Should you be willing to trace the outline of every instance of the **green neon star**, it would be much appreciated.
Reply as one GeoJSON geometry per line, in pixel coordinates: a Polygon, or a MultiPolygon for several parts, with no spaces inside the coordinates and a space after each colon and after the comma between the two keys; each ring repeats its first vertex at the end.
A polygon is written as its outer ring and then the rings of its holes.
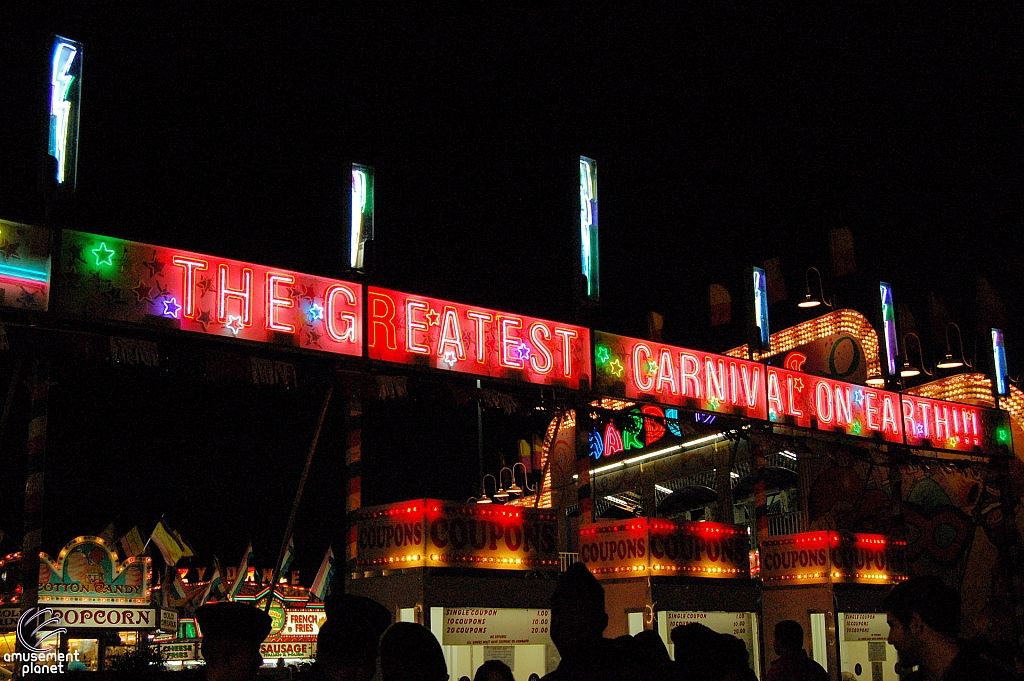
{"type": "Polygon", "coordinates": [[[617,357],[608,364],[609,369],[609,373],[621,378],[624,370],[624,367],[617,357]]]}
{"type": "Polygon", "coordinates": [[[598,364],[603,364],[607,363],[610,358],[610,352],[608,347],[603,345],[599,345],[596,347],[595,354],[596,360],[598,364]]]}
{"type": "Polygon", "coordinates": [[[96,266],[106,265],[111,266],[113,265],[112,261],[115,251],[108,248],[104,242],[101,242],[97,248],[91,250],[96,259],[96,266]]]}
{"type": "Polygon", "coordinates": [[[855,420],[852,425],[852,431],[854,435],[860,435],[862,430],[861,422],[855,420]]]}
{"type": "Polygon", "coordinates": [[[646,370],[648,375],[652,375],[657,373],[658,368],[658,364],[651,360],[646,361],[646,370]]]}
{"type": "Polygon", "coordinates": [[[720,406],[720,402],[718,398],[713,396],[714,397],[709,398],[708,402],[713,410],[718,410],[720,406]]]}

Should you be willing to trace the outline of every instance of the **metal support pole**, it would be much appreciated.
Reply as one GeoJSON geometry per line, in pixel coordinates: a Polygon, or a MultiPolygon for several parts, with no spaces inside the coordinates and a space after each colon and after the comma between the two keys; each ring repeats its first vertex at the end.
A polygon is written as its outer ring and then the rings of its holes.
{"type": "MultiPolygon", "coordinates": [[[[275,564],[270,590],[265,606],[265,611],[269,612],[273,599],[273,594],[280,576],[281,565],[287,546],[288,542],[292,535],[298,510],[313,458],[328,408],[330,403],[334,388],[332,374],[332,380],[326,392],[315,431],[307,453],[306,460],[296,493],[287,526],[275,564]]],[[[244,575],[237,577],[244,580],[244,575]]]]}

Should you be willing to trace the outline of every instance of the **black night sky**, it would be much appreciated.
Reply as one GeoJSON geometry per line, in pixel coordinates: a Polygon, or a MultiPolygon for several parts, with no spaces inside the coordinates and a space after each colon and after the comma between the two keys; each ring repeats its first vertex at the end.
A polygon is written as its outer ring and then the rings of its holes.
{"type": "MultiPolygon", "coordinates": [[[[945,350],[945,321],[961,325],[966,351],[983,365],[989,326],[1005,327],[1011,375],[1022,371],[1020,274],[1024,257],[1018,238],[1024,190],[1021,80],[1024,64],[1020,9],[1012,4],[863,4],[751,9],[726,3],[686,3],[678,10],[586,8],[441,10],[418,4],[337,3],[335,8],[254,3],[242,13],[189,2],[164,10],[55,2],[32,18],[4,20],[0,29],[0,218],[39,224],[44,211],[37,180],[44,140],[49,34],[60,33],[85,44],[78,193],[63,223],[71,228],[340,278],[347,277],[345,238],[349,164],[375,165],[377,238],[369,283],[640,336],[651,309],[665,315],[665,341],[717,351],[743,342],[738,326],[711,328],[707,286],[716,282],[731,290],[740,320],[748,266],[779,257],[789,298],[772,306],[775,329],[808,317],[796,309],[807,266],[821,269],[826,296],[870,314],[878,278],[890,281],[924,343],[925,355],[945,350]],[[603,303],[580,319],[572,301],[578,219],[577,156],[598,160],[603,303]],[[836,277],[830,263],[829,232],[841,226],[853,232],[857,272],[836,277]]],[[[324,388],[315,378],[292,391],[240,389],[199,381],[183,365],[155,377],[64,358],[53,401],[47,551],[78,533],[97,532],[109,521],[154,523],[161,512],[206,554],[234,564],[250,536],[267,565],[278,543],[324,388]]],[[[374,502],[425,494],[465,497],[476,483],[475,411],[429,384],[416,389],[413,404],[368,407],[367,421],[395,438],[366,433],[366,457],[378,446],[388,474],[367,472],[364,493],[374,502]]],[[[300,524],[298,561],[304,572],[316,569],[340,507],[341,415],[333,411],[300,524]]],[[[24,447],[24,407],[16,407],[4,438],[1,528],[9,532],[0,552],[12,551],[20,534],[19,447],[24,447]]],[[[490,430],[504,433],[537,425],[501,423],[490,430]]],[[[3,358],[6,387],[13,358],[3,358]]]]}

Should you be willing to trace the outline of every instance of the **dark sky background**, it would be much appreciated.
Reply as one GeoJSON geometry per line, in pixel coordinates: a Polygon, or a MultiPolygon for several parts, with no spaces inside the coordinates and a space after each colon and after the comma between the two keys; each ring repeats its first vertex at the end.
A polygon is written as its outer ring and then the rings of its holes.
{"type": "MultiPolygon", "coordinates": [[[[376,239],[370,283],[547,318],[574,320],[572,285],[578,257],[578,154],[598,160],[603,300],[581,320],[613,332],[642,335],[648,310],[664,313],[666,341],[719,350],[742,342],[739,326],[709,327],[708,285],[719,282],[731,290],[740,320],[747,266],[779,257],[789,297],[771,308],[775,328],[808,317],[795,309],[809,265],[822,270],[826,295],[870,314],[878,278],[890,281],[921,334],[927,354],[944,350],[944,321],[960,323],[968,355],[985,355],[988,326],[1005,326],[1011,374],[1021,372],[1022,170],[1022,14],[1019,3],[927,3],[750,9],[725,3],[694,3],[669,11],[595,5],[534,11],[490,6],[459,12],[431,7],[340,3],[335,8],[251,3],[243,14],[192,2],[163,10],[58,2],[33,17],[4,20],[0,37],[0,217],[29,222],[43,219],[37,181],[43,137],[49,34],[58,32],[85,44],[78,193],[66,227],[342,278],[347,276],[346,236],[350,162],[376,166],[376,239]],[[857,272],[836,278],[830,266],[829,232],[839,226],[853,233],[857,272]],[[977,306],[980,275],[993,291],[977,306]]],[[[128,478],[147,514],[165,506],[187,536],[202,537],[226,564],[237,561],[247,534],[280,534],[322,393],[315,381],[299,391],[245,396],[252,408],[223,410],[227,397],[209,386],[191,389],[187,371],[159,386],[182,394],[201,417],[150,405],[143,419],[123,416],[148,401],[128,398],[151,379],[115,376],[98,368],[109,402],[86,408],[66,386],[64,420],[117,413],[129,424],[170,414],[179,430],[222,432],[229,445],[197,434],[188,476],[246,490],[254,519],[247,526],[235,495],[212,483],[154,502],[142,477],[128,478]],[[244,528],[233,534],[210,532],[202,504],[223,494],[222,524],[244,528]],[[246,456],[257,473],[239,477],[246,456]],[[275,429],[271,412],[295,427],[275,429]]],[[[476,472],[432,473],[436,461],[475,463],[475,419],[462,406],[369,414],[392,429],[399,416],[450,445],[409,464],[421,486],[404,481],[393,493],[472,488],[476,472]]],[[[314,571],[326,545],[315,536],[322,518],[307,527],[305,569],[314,571]]],[[[125,426],[122,447],[134,452],[155,437],[125,426]]],[[[340,504],[323,474],[313,508],[340,504]]],[[[87,514],[90,532],[118,507],[109,500],[87,514]]],[[[84,431],[84,451],[94,451],[103,423],[84,431]]],[[[170,471],[183,434],[158,461],[170,471]]],[[[17,504],[6,504],[12,527],[18,525],[17,504]]],[[[439,404],[426,386],[418,404],[439,404]]],[[[276,551],[278,539],[264,539],[263,553],[276,551]]],[[[139,470],[160,477],[149,459],[139,470]]]]}

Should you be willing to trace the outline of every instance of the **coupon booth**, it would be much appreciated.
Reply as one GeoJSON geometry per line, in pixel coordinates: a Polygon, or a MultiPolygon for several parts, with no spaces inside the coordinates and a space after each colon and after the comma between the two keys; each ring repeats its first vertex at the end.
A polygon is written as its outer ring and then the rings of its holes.
{"type": "Polygon", "coordinates": [[[398,621],[418,622],[429,628],[442,644],[450,678],[473,677],[477,668],[487,660],[498,658],[510,666],[517,681],[526,681],[533,672],[541,676],[557,667],[558,657],[549,635],[549,605],[559,570],[556,514],[546,510],[422,499],[403,503],[362,509],[357,518],[357,572],[352,573],[346,591],[370,597],[385,605],[398,621]]]}
{"type": "Polygon", "coordinates": [[[840,533],[829,531],[820,531],[771,538],[761,542],[760,559],[766,631],[769,639],[776,623],[785,619],[795,620],[804,627],[806,644],[812,657],[835,678],[846,674],[858,681],[897,681],[895,649],[886,642],[888,631],[882,600],[892,585],[907,578],[904,542],[891,540],[882,535],[840,533]]]}
{"type": "Polygon", "coordinates": [[[604,636],[613,637],[649,629],[658,631],[674,657],[670,634],[674,627],[689,623],[700,623],[716,631],[736,636],[746,644],[751,665],[760,678],[761,656],[759,641],[759,590],[757,582],[750,579],[748,533],[743,527],[717,523],[636,518],[628,520],[603,521],[581,527],[580,535],[580,558],[604,586],[609,624],[604,636]]]}
{"type": "MultiPolygon", "coordinates": [[[[51,628],[64,628],[67,632],[44,639],[42,646],[54,654],[58,653],[80,661],[91,671],[103,669],[107,658],[133,650],[142,644],[146,634],[160,628],[160,612],[150,604],[151,558],[143,556],[119,561],[117,553],[101,537],[81,536],[66,545],[55,560],[45,553],[40,553],[39,564],[38,607],[51,609],[56,622],[51,628]]],[[[0,593],[0,608],[3,612],[0,622],[5,632],[13,632],[22,611],[19,601],[21,587],[17,585],[0,593]]],[[[20,554],[15,553],[0,561],[0,579],[10,587],[20,578],[20,554]]],[[[6,646],[13,641],[13,634],[2,633],[6,646]]]]}

